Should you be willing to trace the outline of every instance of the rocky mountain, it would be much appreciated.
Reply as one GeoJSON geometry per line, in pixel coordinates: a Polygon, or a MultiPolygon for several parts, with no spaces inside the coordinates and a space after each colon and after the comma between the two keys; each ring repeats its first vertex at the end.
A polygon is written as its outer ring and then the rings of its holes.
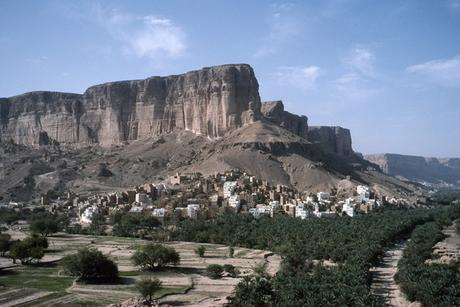
{"type": "Polygon", "coordinates": [[[399,177],[402,179],[431,184],[441,184],[445,183],[449,184],[460,185],[460,158],[431,158],[416,156],[394,154],[390,154],[382,154],[366,155],[365,158],[371,162],[377,164],[385,173],[399,177]]]}
{"type": "Polygon", "coordinates": [[[305,115],[299,116],[291,113],[284,110],[284,104],[280,101],[270,101],[266,102],[263,102],[261,110],[263,116],[272,122],[295,134],[300,136],[308,140],[308,119],[305,115]]]}
{"type": "Polygon", "coordinates": [[[415,190],[414,186],[400,181],[381,172],[378,167],[353,152],[350,130],[339,127],[309,127],[307,117],[286,112],[281,101],[261,103],[258,91],[258,83],[251,66],[244,64],[218,66],[167,77],[153,77],[142,80],[112,82],[91,87],[82,94],[43,92],[33,92],[0,100],[0,198],[25,200],[37,198],[43,193],[71,190],[82,193],[97,191],[111,191],[150,181],[161,181],[173,172],[198,172],[209,174],[237,167],[268,181],[291,186],[312,192],[323,190],[335,190],[345,194],[353,193],[356,184],[368,184],[382,195],[402,197],[412,195],[415,190]]]}
{"type": "Polygon", "coordinates": [[[159,135],[177,130],[189,130],[195,133],[213,138],[220,137],[229,131],[255,121],[260,117],[260,100],[258,90],[258,83],[250,65],[223,65],[190,72],[180,75],[164,77],[153,77],[141,80],[113,82],[94,86],[87,89],[83,95],[51,92],[33,92],[9,98],[5,98],[0,101],[0,139],[11,140],[18,144],[40,144],[44,140],[72,144],[82,144],[97,143],[103,145],[119,144],[125,141],[159,135]]]}
{"type": "Polygon", "coordinates": [[[350,130],[348,129],[336,126],[310,126],[308,129],[308,135],[307,137],[310,141],[320,143],[327,152],[334,153],[341,156],[350,157],[354,156],[354,152],[352,148],[352,140],[350,130]]]}

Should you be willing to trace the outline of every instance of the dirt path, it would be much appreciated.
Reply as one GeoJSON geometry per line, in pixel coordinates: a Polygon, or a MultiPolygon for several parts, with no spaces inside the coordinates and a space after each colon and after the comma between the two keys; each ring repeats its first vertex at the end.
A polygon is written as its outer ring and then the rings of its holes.
{"type": "Polygon", "coordinates": [[[450,225],[444,228],[442,232],[446,235],[445,239],[439,242],[434,246],[433,251],[434,260],[431,259],[426,262],[437,263],[448,263],[460,259],[460,235],[456,233],[456,221],[450,225]]]}
{"type": "Polygon", "coordinates": [[[396,244],[390,249],[386,251],[379,265],[371,269],[372,277],[371,292],[375,295],[379,296],[385,299],[388,305],[397,307],[416,306],[420,306],[416,303],[412,303],[407,300],[396,283],[394,277],[397,272],[397,265],[402,256],[406,243],[407,242],[401,242],[396,244]]]}

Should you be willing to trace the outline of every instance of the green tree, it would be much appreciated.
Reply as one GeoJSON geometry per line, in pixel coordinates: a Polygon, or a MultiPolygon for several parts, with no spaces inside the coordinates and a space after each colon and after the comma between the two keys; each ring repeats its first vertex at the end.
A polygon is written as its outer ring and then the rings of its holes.
{"type": "Polygon", "coordinates": [[[194,250],[196,255],[197,255],[202,258],[203,257],[204,257],[206,251],[206,247],[202,245],[199,246],[194,250]]]}
{"type": "Polygon", "coordinates": [[[139,248],[133,255],[131,259],[134,265],[139,266],[147,270],[155,270],[163,267],[169,264],[176,265],[180,262],[180,256],[174,248],[165,246],[160,244],[149,244],[139,248]]]}
{"type": "Polygon", "coordinates": [[[229,256],[231,258],[235,257],[234,256],[234,252],[235,250],[233,246],[230,246],[228,250],[229,256]]]}
{"type": "Polygon", "coordinates": [[[30,228],[32,232],[38,233],[45,237],[46,237],[50,234],[58,232],[60,229],[59,224],[55,217],[51,216],[45,216],[37,218],[36,218],[31,221],[30,228]]]}
{"type": "Polygon", "coordinates": [[[62,265],[66,273],[70,275],[75,276],[80,280],[89,281],[110,281],[118,279],[118,268],[116,263],[101,252],[93,248],[84,248],[79,250],[76,254],[65,256],[62,260],[62,265]]]}
{"type": "Polygon", "coordinates": [[[224,271],[228,273],[231,277],[238,277],[238,276],[240,272],[236,267],[230,264],[225,264],[223,267],[224,271]]]}
{"type": "Polygon", "coordinates": [[[143,297],[145,299],[150,303],[151,303],[154,296],[156,292],[158,292],[161,288],[162,283],[158,278],[154,278],[152,279],[142,279],[138,282],[136,283],[136,287],[143,297]]]}
{"type": "Polygon", "coordinates": [[[7,252],[10,250],[11,244],[11,235],[10,235],[6,233],[1,233],[0,236],[0,254],[1,256],[5,256],[6,252],[7,252]]]}
{"type": "Polygon", "coordinates": [[[224,271],[224,267],[218,264],[211,264],[207,266],[206,271],[207,275],[211,278],[214,279],[218,279],[222,278],[222,275],[224,271]]]}
{"type": "Polygon", "coordinates": [[[243,277],[242,281],[239,282],[235,288],[235,296],[231,300],[229,306],[249,306],[253,307],[274,306],[273,302],[275,297],[275,294],[271,277],[264,275],[265,276],[257,275],[252,275],[243,277]]]}
{"type": "Polygon", "coordinates": [[[33,246],[29,243],[32,243],[26,239],[24,241],[20,241],[14,242],[11,246],[9,253],[10,257],[13,258],[14,264],[18,258],[24,265],[39,261],[44,255],[44,249],[39,246],[33,246]]]}

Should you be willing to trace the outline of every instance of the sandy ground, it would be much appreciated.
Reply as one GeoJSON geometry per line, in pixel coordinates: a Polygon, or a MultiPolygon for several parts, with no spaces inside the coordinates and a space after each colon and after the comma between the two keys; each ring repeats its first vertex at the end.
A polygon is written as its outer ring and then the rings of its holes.
{"type": "Polygon", "coordinates": [[[412,303],[407,300],[394,280],[394,277],[397,272],[397,265],[402,256],[405,246],[405,242],[395,244],[392,248],[386,251],[379,265],[371,269],[372,277],[371,292],[375,295],[379,296],[385,299],[388,305],[397,307],[416,306],[421,306],[417,303],[412,303]]]}
{"type": "Polygon", "coordinates": [[[434,260],[429,260],[426,262],[439,263],[448,263],[451,261],[460,259],[460,236],[456,232],[456,223],[453,224],[443,229],[443,232],[447,237],[443,240],[439,242],[434,246],[433,251],[433,256],[434,260]]]}
{"type": "MultiPolygon", "coordinates": [[[[232,294],[235,286],[240,280],[242,276],[253,273],[253,267],[260,263],[267,263],[267,273],[274,274],[278,271],[281,260],[280,256],[267,251],[242,248],[235,248],[234,257],[228,257],[228,246],[213,244],[204,244],[185,242],[168,242],[164,244],[175,248],[179,252],[181,260],[177,267],[152,274],[161,280],[164,286],[190,289],[185,293],[164,296],[160,301],[189,306],[222,306],[226,301],[226,297],[232,294]],[[238,268],[241,273],[239,279],[226,276],[216,281],[205,276],[205,269],[210,264],[231,264],[238,268]],[[201,258],[196,255],[194,251],[198,245],[204,245],[206,249],[205,257],[201,258]]],[[[129,276],[123,277],[125,284],[111,285],[93,285],[73,284],[62,296],[49,299],[36,306],[60,306],[84,301],[101,303],[101,306],[111,303],[124,301],[138,294],[133,285],[143,276],[142,272],[136,273],[140,269],[133,266],[130,259],[138,246],[149,243],[149,241],[131,238],[106,237],[60,234],[49,237],[49,250],[41,262],[46,262],[58,260],[68,254],[74,253],[80,248],[85,246],[94,247],[108,255],[118,263],[120,273],[129,272],[129,276]]],[[[13,290],[19,295],[6,306],[13,306],[23,302],[29,302],[52,293],[28,288],[21,289],[5,288],[0,290],[0,306],[4,306],[9,295],[6,291],[13,290]],[[2,291],[7,294],[2,296],[2,291]]],[[[0,266],[7,267],[12,265],[11,261],[0,257],[0,266]]],[[[15,231],[10,233],[14,239],[25,237],[23,232],[15,231]]]]}

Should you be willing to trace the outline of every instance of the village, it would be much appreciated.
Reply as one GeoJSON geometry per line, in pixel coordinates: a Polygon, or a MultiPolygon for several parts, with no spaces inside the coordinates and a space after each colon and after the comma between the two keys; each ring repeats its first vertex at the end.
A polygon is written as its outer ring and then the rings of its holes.
{"type": "MultiPolygon", "coordinates": [[[[172,175],[163,182],[157,184],[149,183],[120,192],[82,196],[69,192],[53,200],[45,195],[41,197],[40,205],[50,212],[66,212],[71,219],[71,224],[90,224],[94,216],[109,216],[116,213],[137,213],[150,214],[161,222],[172,222],[188,219],[212,219],[222,214],[249,214],[256,218],[264,216],[272,217],[279,214],[283,214],[300,219],[327,217],[332,218],[346,216],[353,217],[359,214],[365,214],[384,205],[395,205],[403,200],[389,199],[376,195],[369,187],[362,185],[357,185],[352,197],[340,197],[329,191],[322,191],[315,193],[299,192],[287,186],[270,184],[239,170],[234,170],[223,173],[218,173],[206,177],[198,173],[172,175]]],[[[11,208],[24,207],[23,204],[10,202],[7,206],[11,208]]]]}

